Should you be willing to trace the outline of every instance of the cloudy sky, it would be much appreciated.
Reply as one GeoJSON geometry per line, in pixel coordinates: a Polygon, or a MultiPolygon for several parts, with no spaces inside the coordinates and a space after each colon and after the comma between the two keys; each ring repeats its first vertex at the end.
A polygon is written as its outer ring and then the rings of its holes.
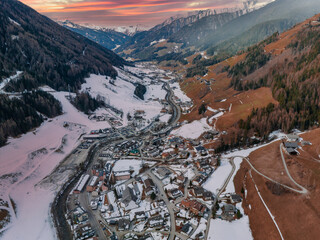
{"type": "MultiPolygon", "coordinates": [[[[203,9],[217,9],[238,6],[245,0],[202,0],[198,1],[188,0],[106,0],[108,1],[100,0],[20,0],[23,2],[43,14],[55,20],[63,20],[67,19],[77,23],[86,23],[104,26],[125,26],[141,24],[148,26],[152,26],[163,21],[164,19],[177,14],[183,14],[191,11],[203,9]]],[[[267,0],[258,0],[261,1],[269,1],[267,0]]]]}

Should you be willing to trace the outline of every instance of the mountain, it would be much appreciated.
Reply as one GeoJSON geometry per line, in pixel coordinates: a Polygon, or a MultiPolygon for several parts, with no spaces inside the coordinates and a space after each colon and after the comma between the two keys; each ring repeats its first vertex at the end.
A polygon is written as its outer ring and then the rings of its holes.
{"type": "Polygon", "coordinates": [[[214,55],[215,53],[221,56],[228,56],[236,54],[239,50],[243,50],[252,45],[268,37],[277,32],[281,33],[281,32],[285,31],[294,25],[295,25],[296,21],[288,19],[281,19],[277,20],[273,20],[265,22],[258,24],[241,34],[228,40],[224,41],[207,50],[208,55],[214,55]]]}
{"type": "MultiPolygon", "coordinates": [[[[187,43],[189,39],[189,35],[203,36],[211,30],[219,28],[228,22],[238,17],[242,14],[242,11],[230,12],[216,14],[210,10],[206,10],[204,11],[198,11],[195,15],[191,15],[186,17],[175,17],[169,19],[147,31],[136,34],[131,40],[117,50],[119,53],[121,52],[123,56],[127,56],[126,51],[131,49],[129,56],[145,60],[156,59],[158,55],[155,53],[164,48],[168,48],[167,54],[176,50],[174,49],[169,49],[170,42],[187,43]],[[156,43],[169,42],[169,43],[164,46],[157,46],[156,43]],[[189,32],[186,34],[185,29],[189,26],[193,26],[188,28],[189,32]]],[[[176,48],[176,44],[172,44],[172,48],[176,48]]]]}
{"type": "Polygon", "coordinates": [[[182,27],[186,25],[191,24],[205,17],[209,16],[214,15],[214,14],[213,10],[209,9],[205,10],[202,10],[188,13],[188,16],[184,17],[183,15],[179,15],[171,17],[167,19],[162,23],[157,25],[150,30],[154,32],[159,30],[167,26],[170,26],[170,28],[171,32],[175,32],[179,31],[182,27]]]}
{"type": "Polygon", "coordinates": [[[117,72],[112,66],[120,67],[127,63],[124,60],[111,51],[63,27],[46,17],[41,15],[29,7],[16,0],[2,0],[0,4],[0,79],[13,75],[18,71],[23,71],[22,76],[11,87],[15,90],[21,91],[37,87],[41,84],[46,84],[57,90],[68,89],[68,85],[74,90],[79,88],[85,77],[90,73],[102,74],[113,77],[117,76],[117,72]]]}
{"type": "Polygon", "coordinates": [[[140,24],[133,26],[122,26],[106,28],[120,33],[122,33],[128,36],[133,36],[138,33],[140,32],[147,31],[151,28],[144,25],[140,24]]]}
{"type": "MultiPolygon", "coordinates": [[[[228,109],[214,126],[220,131],[228,132],[220,138],[220,146],[216,151],[222,151],[235,147],[252,145],[256,140],[265,141],[271,132],[280,129],[284,132],[289,132],[294,129],[298,129],[302,131],[319,126],[320,118],[320,67],[320,13],[310,19],[296,25],[292,28],[280,34],[276,32],[268,38],[250,47],[246,50],[223,61],[206,67],[206,74],[189,77],[185,77],[181,83],[181,87],[197,106],[204,104],[212,109],[228,109]]],[[[196,107],[192,112],[183,116],[181,121],[186,120],[190,121],[201,119],[204,115],[199,115],[196,107]]],[[[211,117],[213,113],[209,111],[204,116],[211,117]]]]}
{"type": "Polygon", "coordinates": [[[73,91],[80,89],[85,77],[92,73],[105,75],[115,78],[118,74],[114,67],[123,67],[127,62],[111,51],[88,39],[65,28],[16,0],[1,0],[0,5],[0,146],[4,145],[9,136],[15,137],[39,126],[45,119],[54,117],[62,113],[62,108],[60,102],[47,92],[39,91],[38,87],[42,85],[48,85],[56,90],[65,90],[69,89],[73,91]]]}
{"type": "Polygon", "coordinates": [[[224,56],[229,56],[245,48],[262,40],[276,32],[283,32],[298,23],[312,16],[320,11],[320,4],[315,0],[308,0],[304,1],[294,0],[274,0],[261,1],[253,0],[243,2],[243,7],[238,7],[231,9],[224,9],[217,11],[203,11],[191,16],[183,17],[179,16],[168,19],[163,23],[154,27],[149,31],[136,34],[133,39],[121,47],[116,51],[123,56],[144,60],[178,60],[182,63],[186,57],[193,54],[194,50],[205,51],[210,55],[219,54],[224,58],[224,56]]]}
{"type": "MultiPolygon", "coordinates": [[[[236,19],[224,25],[223,28],[218,29],[215,31],[211,31],[206,37],[194,42],[196,42],[196,46],[201,48],[203,50],[209,50],[209,52],[213,53],[213,48],[218,44],[225,41],[235,38],[256,26],[268,22],[278,20],[283,20],[283,23],[287,23],[285,28],[279,25],[279,27],[273,29],[278,31],[285,30],[291,27],[295,24],[305,20],[320,12],[320,5],[318,0],[307,0],[303,1],[297,0],[277,0],[255,11],[251,12],[236,19]]],[[[257,26],[255,31],[261,31],[257,26]]],[[[192,38],[192,35],[189,35],[189,38],[192,38]]],[[[250,33],[253,35],[253,32],[250,33]]]]}
{"type": "Polygon", "coordinates": [[[72,21],[65,20],[67,21],[59,21],[58,23],[64,27],[85,37],[97,43],[106,48],[111,50],[115,50],[122,45],[131,39],[131,36],[111,29],[99,27],[92,26],[90,27],[80,25],[70,22],[72,21]]]}
{"type": "Polygon", "coordinates": [[[208,35],[220,28],[230,21],[234,20],[243,15],[256,10],[273,1],[273,0],[262,1],[252,0],[241,2],[241,5],[236,6],[233,8],[229,8],[214,10],[208,9],[199,11],[191,12],[186,16],[180,15],[171,17],[160,24],[147,31],[136,34],[130,41],[118,49],[117,52],[121,53],[122,55],[144,60],[158,59],[164,55],[169,55],[166,59],[170,58],[170,54],[180,52],[181,48],[196,46],[201,39],[206,39],[208,35]],[[159,46],[156,45],[160,42],[159,46]]]}

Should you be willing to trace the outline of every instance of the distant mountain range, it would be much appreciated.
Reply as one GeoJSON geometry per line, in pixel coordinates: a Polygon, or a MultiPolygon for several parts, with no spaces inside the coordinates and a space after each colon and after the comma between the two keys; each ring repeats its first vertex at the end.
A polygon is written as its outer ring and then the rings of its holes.
{"type": "Polygon", "coordinates": [[[195,15],[184,17],[171,18],[147,31],[136,34],[132,39],[117,49],[118,53],[125,57],[130,57],[143,60],[170,60],[170,56],[175,56],[180,52],[181,56],[193,52],[188,50],[189,48],[207,52],[212,55],[220,52],[227,53],[232,55],[238,51],[260,41],[276,32],[281,32],[287,30],[295,24],[304,20],[312,16],[320,11],[320,3],[316,0],[309,0],[303,1],[295,0],[257,1],[246,1],[243,8],[226,9],[219,12],[209,10],[197,12],[195,15]],[[163,56],[168,54],[168,58],[163,56]],[[177,54],[172,55],[173,51],[177,54]],[[230,46],[230,48],[225,47],[230,46]]]}
{"type": "Polygon", "coordinates": [[[182,59],[196,51],[205,51],[210,55],[214,55],[219,54],[225,56],[229,56],[247,47],[260,41],[276,32],[282,32],[288,29],[297,23],[312,16],[320,11],[320,3],[316,0],[269,0],[263,1],[251,0],[242,2],[243,6],[234,8],[215,10],[205,10],[188,13],[187,15],[180,15],[174,16],[157,25],[151,29],[124,36],[120,39],[115,36],[115,30],[100,30],[97,32],[79,27],[71,29],[97,42],[110,49],[112,49],[125,58],[130,58],[138,60],[159,60],[157,61],[182,59]]]}
{"type": "Polygon", "coordinates": [[[58,23],[62,26],[70,30],[80,34],[85,37],[101,45],[106,48],[111,50],[115,50],[119,47],[127,42],[131,40],[131,34],[134,34],[138,31],[129,31],[128,29],[120,28],[116,29],[120,31],[118,31],[111,29],[94,26],[85,26],[73,23],[73,22],[67,20],[65,21],[59,21],[58,23]]]}

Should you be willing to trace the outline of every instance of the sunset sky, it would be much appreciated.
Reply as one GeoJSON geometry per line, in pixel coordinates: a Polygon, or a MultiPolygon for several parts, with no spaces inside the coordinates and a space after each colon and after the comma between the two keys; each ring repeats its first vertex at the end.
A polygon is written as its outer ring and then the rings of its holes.
{"type": "MultiPolygon", "coordinates": [[[[22,2],[30,6],[41,13],[55,20],[63,20],[67,19],[77,23],[86,23],[104,26],[125,26],[141,24],[148,26],[152,26],[163,21],[164,19],[177,14],[183,14],[191,11],[210,8],[215,9],[230,7],[233,7],[240,4],[244,0],[199,0],[201,1],[186,0],[111,0],[107,1],[101,0],[22,0],[22,2]]],[[[263,2],[268,0],[259,0],[263,2]]]]}

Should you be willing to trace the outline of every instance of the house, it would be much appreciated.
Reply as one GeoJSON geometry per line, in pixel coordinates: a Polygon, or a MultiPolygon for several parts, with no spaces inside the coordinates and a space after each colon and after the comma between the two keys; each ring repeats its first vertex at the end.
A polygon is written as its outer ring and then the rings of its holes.
{"type": "Polygon", "coordinates": [[[177,175],[176,182],[179,184],[181,184],[185,182],[186,178],[184,176],[180,175],[178,177],[177,175]]]}
{"type": "Polygon", "coordinates": [[[89,183],[86,188],[87,192],[91,192],[95,190],[96,184],[97,184],[99,179],[98,178],[97,176],[92,176],[89,182],[89,183]]]}
{"type": "Polygon", "coordinates": [[[185,208],[185,209],[190,211],[192,213],[197,216],[203,216],[206,211],[207,211],[207,207],[203,204],[195,200],[192,200],[186,199],[181,201],[181,207],[185,208]]]}
{"type": "Polygon", "coordinates": [[[183,196],[183,193],[178,189],[172,189],[168,191],[168,196],[174,199],[178,198],[183,196]]]}
{"type": "Polygon", "coordinates": [[[188,236],[192,233],[193,229],[190,223],[189,222],[185,224],[184,224],[181,229],[181,232],[187,235],[188,236]]]}
{"type": "Polygon", "coordinates": [[[148,197],[149,196],[153,193],[154,193],[154,189],[153,188],[149,186],[149,188],[148,186],[145,190],[145,193],[148,197]]]}
{"type": "Polygon", "coordinates": [[[242,201],[242,197],[239,195],[235,194],[231,194],[231,202],[234,203],[240,203],[242,201]]]}
{"type": "Polygon", "coordinates": [[[171,174],[171,171],[168,169],[164,167],[159,167],[156,171],[157,176],[161,179],[161,180],[167,177],[171,174]]]}
{"type": "Polygon", "coordinates": [[[76,239],[85,239],[95,236],[95,232],[92,228],[91,224],[88,223],[88,224],[78,226],[75,232],[76,232],[76,239]]]}
{"type": "Polygon", "coordinates": [[[297,155],[299,152],[296,150],[300,147],[299,146],[297,142],[285,142],[284,145],[286,149],[287,152],[292,155],[297,155]]]}
{"type": "Polygon", "coordinates": [[[235,206],[231,204],[227,204],[222,207],[223,213],[224,216],[229,218],[230,217],[234,217],[234,216],[237,212],[237,210],[235,206]]]}
{"type": "Polygon", "coordinates": [[[119,220],[118,223],[118,230],[121,231],[129,230],[130,226],[130,221],[129,219],[125,219],[123,218],[119,220]]]}
{"type": "Polygon", "coordinates": [[[118,182],[116,181],[121,181],[130,179],[131,175],[131,174],[129,170],[125,170],[121,171],[113,171],[111,177],[114,178],[115,181],[118,182]]]}
{"type": "Polygon", "coordinates": [[[140,196],[141,193],[139,187],[137,183],[133,183],[133,188],[136,195],[136,196],[140,196]]]}
{"type": "Polygon", "coordinates": [[[192,194],[196,197],[202,197],[204,192],[204,189],[201,187],[196,187],[192,188],[192,194]]]}
{"type": "Polygon", "coordinates": [[[298,151],[296,149],[292,148],[286,148],[286,151],[291,155],[297,155],[298,153],[298,151]]]}
{"type": "Polygon", "coordinates": [[[152,179],[148,178],[146,180],[145,178],[144,185],[145,188],[152,187],[150,188],[155,188],[155,185],[152,179]]]}
{"type": "Polygon", "coordinates": [[[75,187],[73,192],[77,194],[78,194],[83,191],[84,188],[90,178],[90,177],[87,173],[86,175],[82,175],[79,180],[76,186],[75,187]]]}
{"type": "Polygon", "coordinates": [[[139,211],[141,212],[135,212],[135,219],[138,221],[145,220],[146,218],[146,213],[143,211],[139,211]]]}
{"type": "Polygon", "coordinates": [[[156,227],[163,226],[164,220],[162,216],[158,215],[154,217],[152,217],[149,219],[149,223],[150,227],[156,227]]]}
{"type": "Polygon", "coordinates": [[[140,151],[138,149],[134,149],[130,151],[129,156],[139,156],[140,155],[140,151]]]}
{"type": "Polygon", "coordinates": [[[200,153],[201,156],[206,156],[208,153],[206,148],[200,145],[201,146],[197,146],[196,149],[197,152],[200,153]]]}
{"type": "Polygon", "coordinates": [[[285,144],[284,144],[286,148],[291,148],[295,149],[299,147],[298,143],[296,142],[285,142],[285,144]]]}
{"type": "Polygon", "coordinates": [[[72,218],[74,222],[74,223],[78,224],[79,223],[86,222],[88,219],[88,215],[82,207],[77,207],[77,208],[73,210],[72,214],[72,218]]]}
{"type": "Polygon", "coordinates": [[[127,186],[123,192],[121,202],[123,205],[127,207],[128,206],[133,203],[134,203],[135,206],[135,204],[138,199],[134,192],[132,188],[128,187],[127,186]]]}
{"type": "Polygon", "coordinates": [[[194,186],[201,186],[205,181],[205,177],[204,177],[200,175],[201,176],[197,176],[194,180],[193,178],[192,183],[194,186]]]}
{"type": "Polygon", "coordinates": [[[207,191],[206,190],[203,194],[203,198],[206,202],[207,201],[213,200],[213,196],[211,192],[207,191]]]}
{"type": "Polygon", "coordinates": [[[286,137],[288,141],[293,142],[299,142],[300,138],[298,135],[294,134],[287,134],[286,137]]]}

